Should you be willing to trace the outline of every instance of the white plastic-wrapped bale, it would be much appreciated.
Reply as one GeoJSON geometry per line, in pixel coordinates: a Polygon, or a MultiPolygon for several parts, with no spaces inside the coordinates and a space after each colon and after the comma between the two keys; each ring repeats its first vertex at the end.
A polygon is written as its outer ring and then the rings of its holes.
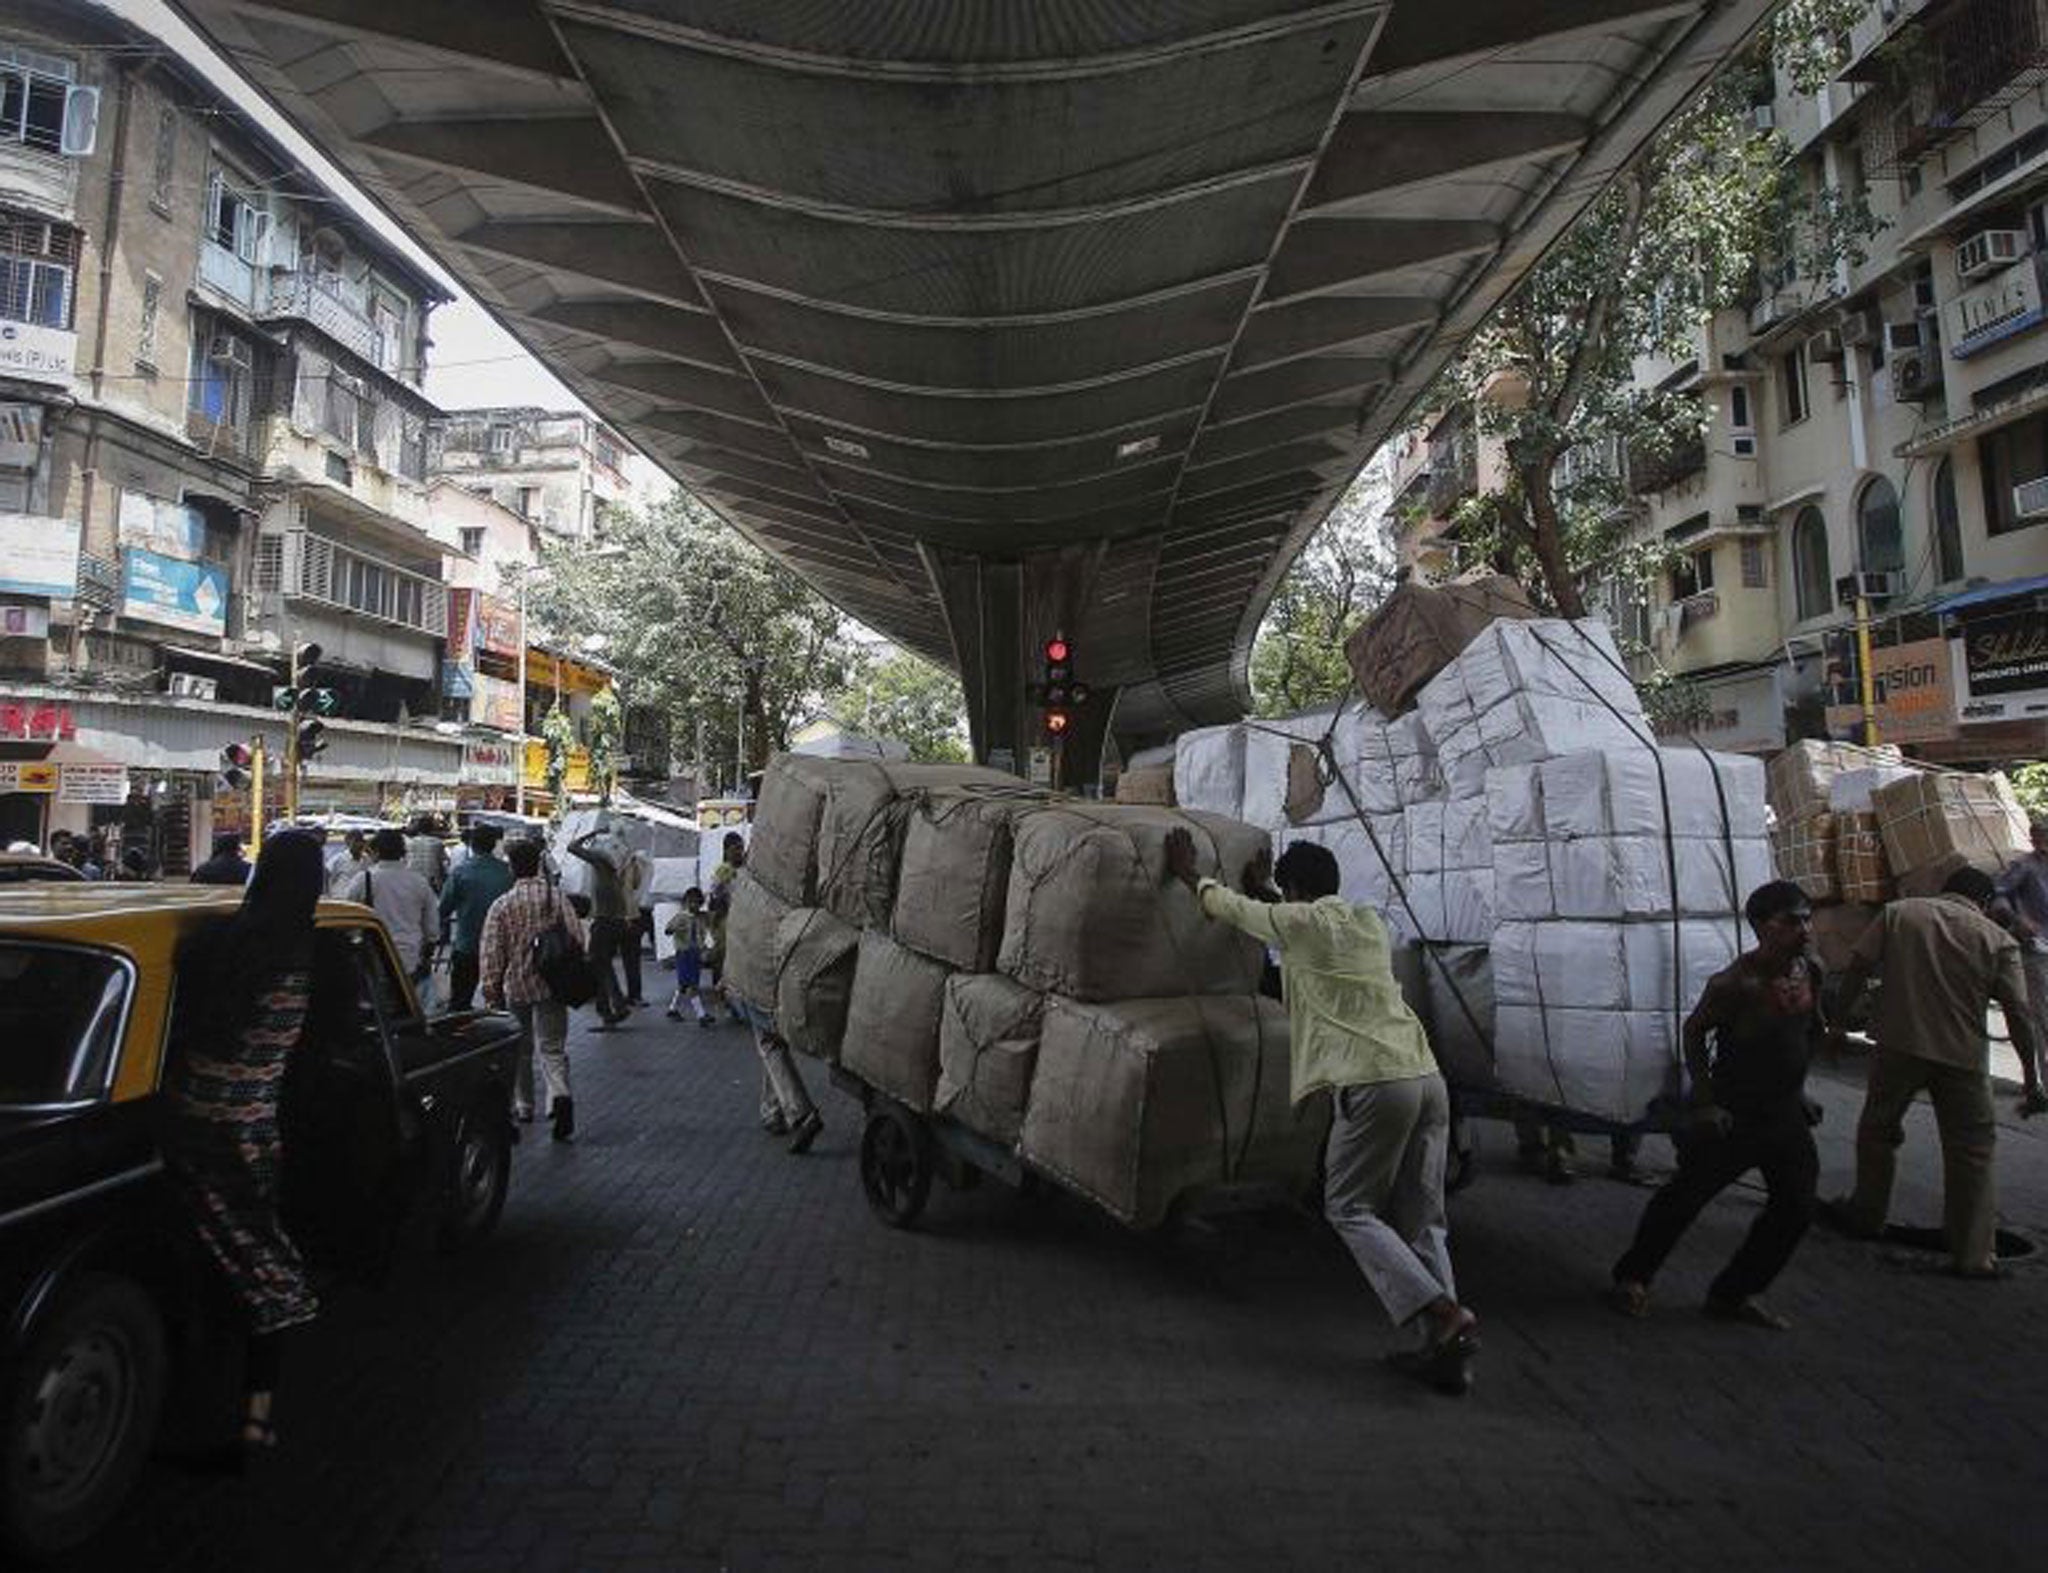
{"type": "Polygon", "coordinates": [[[947,964],[974,972],[992,969],[1001,942],[1012,851],[1011,822],[1022,804],[1017,797],[946,793],[921,797],[906,805],[902,835],[902,848],[891,929],[898,941],[947,964]]]}
{"type": "Polygon", "coordinates": [[[727,923],[722,977],[725,985],[749,1005],[771,1017],[776,1011],[782,925],[793,908],[756,876],[750,864],[735,881],[727,923]]]}
{"type": "Polygon", "coordinates": [[[847,1022],[860,932],[819,908],[793,908],[783,919],[778,932],[777,951],[776,1017],[779,1032],[792,1047],[828,1062],[838,1061],[847,1022]]]}
{"type": "Polygon", "coordinates": [[[1503,922],[1490,947],[1495,1003],[1495,1073],[1501,1088],[1534,1101],[1624,1122],[1645,1118],[1654,1100],[1677,1093],[1681,1079],[1678,1030],[1713,974],[1733,962],[1743,941],[1737,919],[1678,922],[1503,922]]]}
{"type": "Polygon", "coordinates": [[[1493,1044],[1495,1029],[1495,1003],[1490,946],[1482,944],[1407,946],[1419,959],[1419,1015],[1424,1022],[1437,1060],[1446,1079],[1459,1088],[1489,1090],[1496,1084],[1493,1044]]]}
{"type": "Polygon", "coordinates": [[[1290,1106],[1288,1031],[1284,1009],[1270,999],[1249,995],[1147,999],[1092,1005],[1056,997],[1048,999],[1020,1148],[1028,1162],[1097,1202],[1125,1223],[1146,1228],[1162,1222],[1177,1199],[1190,1190],[1219,1183],[1269,1183],[1304,1193],[1313,1183],[1329,1119],[1327,1099],[1320,1093],[1297,1110],[1290,1106]]]}
{"type": "Polygon", "coordinates": [[[861,932],[847,1023],[840,1051],[840,1065],[868,1085],[922,1114],[932,1109],[940,1072],[940,1028],[945,985],[952,969],[900,945],[876,929],[861,932]]]}
{"type": "Polygon", "coordinates": [[[1224,725],[1183,732],[1176,741],[1173,784],[1175,804],[1184,809],[1236,818],[1244,793],[1244,731],[1237,725],[1224,725]]]}
{"type": "Polygon", "coordinates": [[[1485,772],[1489,767],[1534,762],[1573,751],[1651,746],[1655,739],[1604,622],[1590,620],[1497,621],[1422,689],[1417,699],[1422,722],[1435,746],[1447,792],[1454,797],[1477,796],[1486,790],[1485,772]]]}
{"type": "Polygon", "coordinates": [[[1270,844],[1266,832],[1213,815],[1138,806],[1068,803],[1026,809],[1013,821],[1013,856],[999,970],[1028,986],[1084,1000],[1250,992],[1259,980],[1263,955],[1260,945],[1230,926],[1207,920],[1184,890],[1168,888],[1163,847],[1169,830],[1184,828],[1192,832],[1200,871],[1237,887],[1245,865],[1270,844]]]}
{"type": "Polygon", "coordinates": [[[1829,810],[1834,813],[1864,813],[1875,812],[1874,793],[1880,788],[1920,773],[1903,765],[1876,764],[1839,771],[1827,785],[1827,799],[1829,810]]]}
{"type": "Polygon", "coordinates": [[[1313,824],[1354,817],[1360,812],[1375,815],[1397,813],[1410,804],[1440,797],[1443,785],[1433,746],[1417,714],[1409,713],[1391,722],[1354,699],[1334,711],[1326,709],[1272,723],[1288,732],[1295,747],[1306,752],[1310,765],[1327,775],[1332,760],[1342,779],[1326,779],[1314,794],[1295,794],[1306,799],[1307,813],[1290,806],[1286,818],[1292,824],[1313,824]],[[1324,759],[1320,745],[1327,735],[1330,759],[1324,759]]]}
{"type": "Polygon", "coordinates": [[[864,927],[887,927],[893,911],[903,823],[911,804],[930,793],[963,793],[976,789],[1007,796],[1026,796],[1030,792],[1015,777],[977,766],[925,765],[851,760],[835,762],[828,777],[818,838],[818,903],[846,921],[864,927]]]}
{"type": "Polygon", "coordinates": [[[831,762],[803,755],[779,753],[771,757],[766,768],[748,840],[748,867],[758,879],[786,903],[801,906],[816,905],[819,862],[819,834],[827,789],[837,766],[831,762]]]}
{"type": "Polygon", "coordinates": [[[957,973],[946,981],[940,1032],[940,1074],[935,1107],[973,1132],[1012,1148],[1021,1134],[1037,1056],[1046,997],[998,974],[957,973]]]}
{"type": "Polygon", "coordinates": [[[1764,812],[1762,766],[1747,756],[1636,747],[1570,754],[1528,766],[1495,768],[1487,774],[1487,799],[1492,836],[1496,913],[1503,919],[1664,917],[1674,913],[1707,916],[1739,911],[1749,892],[1774,876],[1764,812]]]}
{"type": "Polygon", "coordinates": [[[1414,804],[1404,811],[1407,870],[1405,884],[1413,925],[1419,928],[1418,938],[1439,942],[1484,943],[1493,931],[1495,920],[1494,871],[1487,802],[1470,797],[1414,804]]]}

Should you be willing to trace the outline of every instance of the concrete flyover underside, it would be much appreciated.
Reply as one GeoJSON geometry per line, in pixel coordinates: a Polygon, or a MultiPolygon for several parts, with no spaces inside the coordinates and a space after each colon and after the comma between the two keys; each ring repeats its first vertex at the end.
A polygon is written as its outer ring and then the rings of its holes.
{"type": "Polygon", "coordinates": [[[1028,742],[1027,655],[1057,623],[1121,739],[1143,740],[1242,713],[1250,641],[1280,574],[1368,457],[1496,302],[1769,10],[1769,0],[1193,0],[1125,5],[959,0],[182,0],[183,11],[559,376],[720,514],[855,616],[963,675],[981,749],[1028,742]]]}

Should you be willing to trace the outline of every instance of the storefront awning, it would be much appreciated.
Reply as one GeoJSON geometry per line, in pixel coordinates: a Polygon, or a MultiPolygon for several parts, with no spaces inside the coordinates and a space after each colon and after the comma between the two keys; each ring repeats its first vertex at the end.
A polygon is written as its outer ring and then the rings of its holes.
{"type": "Polygon", "coordinates": [[[1971,589],[1935,603],[1929,610],[1941,614],[1951,614],[1969,607],[2048,591],[2048,574],[1971,589]]]}

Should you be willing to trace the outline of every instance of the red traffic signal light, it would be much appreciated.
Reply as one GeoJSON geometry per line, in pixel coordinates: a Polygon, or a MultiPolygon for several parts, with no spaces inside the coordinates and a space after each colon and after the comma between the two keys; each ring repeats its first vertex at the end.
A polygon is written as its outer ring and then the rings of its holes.
{"type": "Polygon", "coordinates": [[[250,779],[254,758],[253,752],[249,746],[240,742],[231,742],[220,750],[218,775],[222,783],[231,789],[239,789],[247,785],[250,779]]]}
{"type": "Polygon", "coordinates": [[[1068,729],[1071,719],[1064,710],[1053,709],[1048,711],[1045,717],[1045,726],[1048,733],[1055,737],[1062,736],[1068,729]]]}
{"type": "Polygon", "coordinates": [[[1070,645],[1063,637],[1056,635],[1045,643],[1044,652],[1046,660],[1053,664],[1064,664],[1069,660],[1071,653],[1070,645]]]}

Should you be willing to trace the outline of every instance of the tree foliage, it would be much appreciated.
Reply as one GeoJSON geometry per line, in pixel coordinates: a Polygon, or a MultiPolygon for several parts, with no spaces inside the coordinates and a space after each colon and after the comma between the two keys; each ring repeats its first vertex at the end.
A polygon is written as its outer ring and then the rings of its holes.
{"type": "Polygon", "coordinates": [[[529,615],[552,636],[574,645],[594,639],[620,673],[626,704],[653,706],[666,713],[680,755],[695,756],[700,727],[711,778],[729,778],[743,741],[748,767],[758,769],[770,751],[786,746],[792,725],[846,685],[862,660],[851,621],[793,574],[736,533],[680,490],[654,508],[611,515],[601,550],[558,549],[547,554],[530,588],[529,615]]]}
{"type": "Polygon", "coordinates": [[[1350,690],[1352,680],[1343,653],[1344,640],[1360,619],[1388,593],[1392,584],[1392,563],[1381,521],[1389,499],[1385,467],[1375,461],[1365,469],[1309,541],[1284,578],[1262,622],[1249,663],[1255,713],[1262,716],[1284,715],[1338,698],[1350,690]]]}
{"type": "Polygon", "coordinates": [[[833,712],[854,731],[867,736],[905,743],[913,761],[956,764],[969,760],[964,695],[956,677],[909,652],[895,651],[867,665],[833,701],[833,712]]]}
{"type": "Polygon", "coordinates": [[[592,786],[601,805],[609,805],[615,786],[618,754],[623,733],[623,712],[616,689],[608,686],[593,696],[589,716],[589,768],[592,786]]]}
{"type": "Polygon", "coordinates": [[[1657,566],[1654,552],[1633,546],[1626,464],[1560,465],[1575,452],[1630,455],[1653,464],[1702,437],[1704,412],[1695,396],[1642,386],[1634,374],[1639,357],[1688,358],[1697,326],[1715,312],[1741,303],[1758,285],[1826,279],[1841,260],[1857,260],[1874,227],[1860,200],[1808,182],[1782,136],[1757,130],[1750,107],[1767,99],[1774,64],[1801,86],[1823,80],[1839,61],[1839,36],[1866,7],[1854,0],[1798,0],[1779,15],[1760,52],[1724,71],[1583,216],[1474,339],[1443,380],[1435,405],[1478,409],[1482,431],[1500,439],[1508,462],[1505,484],[1464,504],[1454,521],[1467,556],[1523,579],[1565,615],[1584,615],[1583,580],[1592,569],[1640,575],[1657,566]]]}

